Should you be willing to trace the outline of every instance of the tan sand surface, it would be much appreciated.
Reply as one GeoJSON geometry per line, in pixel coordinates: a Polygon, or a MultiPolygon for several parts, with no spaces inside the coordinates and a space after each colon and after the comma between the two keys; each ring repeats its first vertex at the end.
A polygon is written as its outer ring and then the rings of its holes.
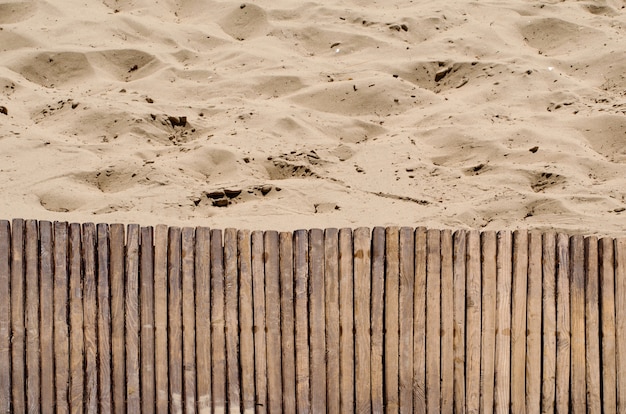
{"type": "Polygon", "coordinates": [[[249,2],[186,0],[23,1],[0,0],[0,137],[0,217],[90,222],[159,224],[289,230],[296,228],[393,225],[486,229],[550,229],[597,234],[626,235],[626,0],[553,1],[505,0],[479,1],[357,0],[320,1],[264,0],[249,2]]]}

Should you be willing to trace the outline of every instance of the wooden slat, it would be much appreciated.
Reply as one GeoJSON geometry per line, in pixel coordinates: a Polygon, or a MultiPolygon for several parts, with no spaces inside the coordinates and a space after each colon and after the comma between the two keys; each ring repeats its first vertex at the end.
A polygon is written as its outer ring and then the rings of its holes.
{"type": "Polygon", "coordinates": [[[385,273],[385,304],[385,331],[384,370],[386,414],[398,413],[399,407],[399,295],[399,227],[388,227],[386,230],[386,246],[385,256],[386,260],[385,273]]]}
{"type": "Polygon", "coordinates": [[[239,270],[240,274],[239,281],[239,311],[241,386],[242,410],[247,413],[252,413],[255,409],[254,357],[253,322],[253,302],[252,281],[251,258],[251,236],[249,231],[241,229],[238,234],[239,270]]]}
{"type": "Polygon", "coordinates": [[[155,348],[154,335],[155,331],[154,312],[154,262],[153,227],[141,227],[140,232],[140,301],[141,307],[140,312],[141,368],[141,411],[146,414],[152,414],[155,409],[156,392],[155,391],[155,348]]]}
{"type": "Polygon", "coordinates": [[[502,231],[497,233],[496,286],[496,330],[494,404],[494,411],[498,414],[508,413],[510,408],[510,395],[511,363],[510,359],[511,345],[511,297],[512,275],[512,235],[510,231],[502,231]]]}
{"type": "Polygon", "coordinates": [[[598,258],[598,237],[592,236],[585,239],[585,271],[586,275],[585,280],[585,316],[586,338],[586,358],[587,408],[588,412],[601,412],[601,374],[600,335],[599,276],[598,271],[599,267],[598,258]]]}
{"type": "Polygon", "coordinates": [[[69,310],[70,332],[70,372],[69,397],[70,413],[83,413],[83,402],[85,393],[84,388],[84,375],[85,359],[84,352],[83,309],[83,293],[82,250],[81,240],[82,236],[81,228],[79,224],[74,223],[69,225],[69,310]]]}
{"type": "Polygon", "coordinates": [[[556,234],[551,232],[543,235],[543,305],[543,324],[542,377],[541,404],[543,413],[553,413],[555,409],[556,395],[556,332],[557,328],[556,309],[556,234]]]}
{"type": "Polygon", "coordinates": [[[211,229],[211,316],[212,382],[213,408],[215,413],[224,413],[227,408],[227,400],[226,387],[227,379],[225,347],[225,311],[224,262],[223,255],[222,234],[221,230],[211,229]]]}
{"type": "Polygon", "coordinates": [[[444,229],[441,233],[441,413],[452,413],[454,401],[454,314],[451,310],[454,308],[454,288],[453,247],[452,232],[444,229]]]}
{"type": "Polygon", "coordinates": [[[383,389],[384,385],[383,348],[384,322],[384,293],[385,271],[385,229],[382,227],[375,227],[372,233],[371,274],[371,372],[371,406],[372,412],[380,413],[384,412],[384,398],[383,389]]]}
{"type": "MultiPolygon", "coordinates": [[[[405,274],[409,279],[404,284],[402,273],[403,260],[401,256],[401,283],[400,287],[401,331],[401,348],[404,341],[402,335],[404,318],[413,320],[413,328],[410,334],[413,347],[408,349],[413,355],[406,356],[406,363],[411,364],[411,357],[414,369],[413,378],[413,409],[417,412],[426,412],[426,296],[427,268],[427,230],[420,227],[414,233],[413,256],[405,257],[407,261],[414,258],[414,262],[408,263],[414,270],[405,274]],[[407,301],[403,304],[404,291],[406,294],[407,301]],[[413,307],[413,314],[409,311],[413,307]]],[[[401,255],[402,253],[402,242],[404,229],[401,229],[401,255]]],[[[401,411],[404,412],[404,403],[401,396],[401,411]]],[[[405,357],[401,349],[401,364],[405,357]]],[[[402,388],[402,371],[400,372],[401,390],[402,388]]],[[[412,326],[407,322],[406,327],[412,326]]]]}
{"type": "Polygon", "coordinates": [[[585,273],[584,240],[582,235],[575,235],[570,238],[570,291],[571,335],[571,413],[581,413],[586,412],[586,393],[585,342],[585,273]]]}
{"type": "Polygon", "coordinates": [[[454,282],[454,303],[453,307],[454,321],[454,413],[461,414],[465,413],[466,400],[465,399],[465,316],[466,304],[465,297],[466,275],[466,261],[465,261],[467,245],[466,232],[462,230],[454,232],[453,241],[453,250],[454,260],[453,264],[454,282]]]}
{"type": "Polygon", "coordinates": [[[527,281],[528,267],[528,232],[523,230],[516,230],[513,235],[513,274],[512,297],[511,336],[511,410],[515,413],[521,413],[526,411],[526,389],[525,373],[526,351],[527,281]]]}
{"type": "MultiPolygon", "coordinates": [[[[326,229],[324,235],[324,255],[325,263],[324,265],[325,273],[324,277],[325,289],[326,345],[327,412],[340,412],[340,322],[339,317],[340,313],[339,302],[339,233],[337,229],[326,229]]],[[[291,311],[291,308],[281,310],[283,314],[291,311]]],[[[291,412],[286,407],[284,412],[291,412]]],[[[287,382],[286,377],[283,382],[287,382]]]]}
{"type": "Polygon", "coordinates": [[[169,391],[170,411],[174,413],[183,413],[183,366],[182,321],[182,291],[181,268],[181,229],[177,227],[170,227],[168,230],[168,250],[167,252],[168,264],[168,358],[169,364],[168,371],[169,391]]]}
{"type": "Polygon", "coordinates": [[[111,324],[110,301],[109,268],[109,228],[107,224],[97,224],[97,310],[98,348],[97,352],[98,360],[99,409],[103,412],[107,412],[111,410],[112,405],[111,384],[111,324]]]}
{"type": "Polygon", "coordinates": [[[602,407],[604,413],[617,412],[616,388],[617,386],[616,377],[616,347],[615,326],[616,322],[615,309],[615,290],[614,267],[614,244],[613,239],[607,237],[601,239],[599,245],[599,267],[601,307],[601,349],[602,355],[601,359],[602,363],[602,407]]]}
{"type": "Polygon", "coordinates": [[[33,220],[27,220],[25,223],[25,249],[24,253],[25,259],[26,301],[25,326],[26,328],[26,383],[27,411],[32,412],[40,410],[40,357],[39,294],[38,231],[37,226],[37,222],[33,220]]]}
{"type": "Polygon", "coordinates": [[[267,349],[267,376],[268,398],[268,408],[269,412],[274,413],[280,412],[282,407],[282,376],[281,351],[281,344],[280,317],[281,313],[280,300],[279,246],[278,233],[274,231],[265,231],[264,236],[265,282],[265,303],[268,304],[266,311],[266,317],[267,335],[266,339],[267,349]]]}
{"type": "Polygon", "coordinates": [[[557,234],[557,279],[556,283],[557,293],[557,351],[556,382],[556,399],[555,408],[557,413],[564,413],[569,412],[569,402],[570,396],[569,392],[570,376],[570,304],[569,281],[569,238],[563,234],[557,234]]]}
{"type": "Polygon", "coordinates": [[[125,336],[125,273],[124,269],[125,265],[125,234],[124,227],[119,224],[112,224],[110,227],[110,291],[111,297],[110,301],[111,313],[111,349],[112,357],[111,361],[112,373],[112,400],[114,412],[125,412],[126,392],[126,364],[125,353],[126,349],[125,336]]]}
{"type": "Polygon", "coordinates": [[[344,228],[339,231],[339,292],[340,326],[340,412],[345,413],[350,413],[354,412],[354,342],[353,329],[354,325],[353,312],[353,289],[354,285],[353,272],[353,248],[352,229],[344,228]]]}
{"type": "MultiPolygon", "coordinates": [[[[125,362],[126,374],[126,397],[127,409],[129,413],[141,411],[140,376],[140,329],[139,296],[140,283],[139,278],[139,226],[131,223],[128,227],[126,249],[126,260],[125,264],[126,282],[125,308],[126,320],[126,358],[125,362]]],[[[123,243],[123,226],[111,225],[111,250],[115,244],[123,243]]]]}
{"type": "Polygon", "coordinates": [[[534,230],[529,235],[528,267],[527,286],[527,312],[526,363],[526,409],[530,412],[539,412],[541,407],[541,327],[542,317],[541,313],[542,305],[542,235],[534,230]]]}
{"type": "Polygon", "coordinates": [[[318,229],[309,230],[309,283],[310,347],[311,363],[310,367],[311,407],[312,412],[326,412],[326,370],[325,357],[326,353],[325,342],[325,325],[324,258],[323,231],[318,229]]]}
{"type": "Polygon", "coordinates": [[[196,358],[195,351],[196,347],[195,328],[195,288],[194,284],[195,278],[195,228],[186,227],[182,229],[182,258],[182,311],[183,345],[183,398],[184,408],[186,413],[194,413],[196,409],[196,358]]]}
{"type": "Polygon", "coordinates": [[[3,299],[0,303],[0,411],[5,412],[10,412],[11,402],[11,345],[10,341],[11,335],[10,278],[11,280],[10,267],[10,247],[11,243],[10,224],[7,220],[0,220],[0,295],[3,299]]]}
{"type": "Polygon", "coordinates": [[[53,337],[54,317],[53,294],[53,236],[52,223],[48,221],[41,221],[39,224],[39,235],[40,239],[39,246],[40,286],[39,296],[40,306],[40,346],[41,370],[40,374],[41,382],[41,397],[40,406],[41,412],[46,413],[53,412],[55,405],[54,357],[53,337]]]}
{"type": "Polygon", "coordinates": [[[614,252],[615,260],[615,296],[616,318],[616,367],[617,389],[617,406],[619,412],[626,412],[626,316],[626,283],[626,238],[619,238],[615,240],[614,252]]]}
{"type": "Polygon", "coordinates": [[[237,231],[231,228],[224,231],[224,258],[225,280],[225,313],[226,333],[227,376],[228,380],[227,389],[229,411],[232,413],[241,413],[241,397],[239,377],[240,377],[238,349],[239,351],[239,335],[238,308],[239,294],[237,265],[238,261],[237,252],[237,231]]]}
{"type": "Polygon", "coordinates": [[[15,412],[25,412],[26,408],[26,393],[25,338],[25,307],[24,246],[24,220],[15,218],[12,222],[11,253],[11,354],[12,367],[11,372],[12,407],[15,412]]]}
{"type": "Polygon", "coordinates": [[[296,391],[297,411],[301,413],[309,413],[311,409],[309,395],[309,378],[308,305],[308,233],[304,230],[297,230],[294,235],[295,307],[295,327],[296,367],[296,391]]]}
{"type": "Polygon", "coordinates": [[[211,413],[212,398],[211,375],[211,343],[210,284],[210,264],[211,260],[210,239],[210,229],[205,227],[196,228],[195,273],[196,303],[195,301],[196,351],[197,391],[198,411],[201,414],[211,413]]]}
{"type": "MultiPolygon", "coordinates": [[[[283,410],[287,413],[295,412],[296,408],[296,376],[295,353],[295,317],[294,296],[293,237],[292,233],[286,232],[281,232],[279,237],[280,245],[280,276],[281,298],[281,334],[282,360],[283,410]]],[[[337,360],[337,368],[340,364],[337,360]]],[[[337,306],[337,313],[340,311],[337,306]]]]}
{"type": "Polygon", "coordinates": [[[467,237],[466,288],[466,402],[468,412],[478,412],[480,401],[480,368],[481,346],[481,265],[480,238],[480,233],[474,230],[469,232],[467,237]]]}
{"type": "MultiPolygon", "coordinates": [[[[423,356],[425,346],[425,321],[422,316],[416,321],[414,321],[412,309],[414,308],[415,259],[415,234],[413,229],[404,226],[400,229],[399,250],[399,307],[400,311],[399,320],[399,404],[400,412],[413,412],[414,385],[414,373],[413,364],[414,348],[423,356]],[[415,329],[418,340],[414,343],[413,333],[415,329]]],[[[425,369],[420,371],[419,380],[416,384],[416,388],[421,385],[419,392],[423,395],[425,383],[425,369]]],[[[425,244],[420,245],[425,250],[425,244]]],[[[420,235],[424,233],[420,229],[420,235]]]]}
{"type": "Polygon", "coordinates": [[[259,414],[267,412],[268,405],[267,386],[267,358],[266,325],[265,318],[266,314],[265,291],[264,246],[263,235],[263,231],[253,231],[251,235],[252,263],[252,283],[253,299],[254,321],[254,348],[255,368],[256,410],[259,414]]]}
{"type": "Polygon", "coordinates": [[[96,243],[95,235],[96,231],[94,224],[90,223],[83,224],[82,247],[82,258],[84,263],[83,286],[83,319],[84,325],[85,381],[84,399],[86,412],[96,412],[98,409],[98,386],[97,355],[97,315],[96,243]]]}
{"type": "MultiPolygon", "coordinates": [[[[55,369],[56,407],[58,412],[65,413],[69,411],[69,389],[70,379],[69,370],[70,364],[68,302],[69,275],[68,262],[68,227],[67,223],[54,222],[54,288],[54,340],[55,354],[54,359],[55,369]]],[[[4,250],[1,236],[2,228],[0,223],[0,252],[4,250]]],[[[0,307],[0,315],[4,313],[0,307]]]]}
{"type": "Polygon", "coordinates": [[[482,234],[481,240],[482,258],[482,302],[481,307],[482,311],[481,344],[481,388],[480,397],[481,411],[484,413],[492,413],[494,404],[495,366],[496,320],[497,310],[497,246],[496,233],[492,231],[487,231],[482,234]]]}
{"type": "Polygon", "coordinates": [[[426,297],[426,395],[427,411],[430,413],[437,413],[441,411],[440,402],[441,398],[440,381],[441,373],[440,369],[441,357],[441,345],[440,340],[441,324],[441,305],[440,301],[441,295],[441,236],[439,230],[429,229],[427,232],[427,250],[426,297]]]}
{"type": "Polygon", "coordinates": [[[168,345],[168,286],[167,263],[168,237],[168,228],[164,225],[157,225],[155,229],[154,264],[154,297],[155,319],[155,376],[156,398],[156,412],[161,414],[169,412],[169,393],[168,362],[169,358],[168,345]]]}
{"type": "Polygon", "coordinates": [[[371,247],[370,230],[366,228],[357,228],[354,232],[354,315],[355,343],[355,400],[357,413],[366,413],[371,411],[371,385],[370,368],[371,344],[371,315],[370,308],[371,286],[371,247]]]}

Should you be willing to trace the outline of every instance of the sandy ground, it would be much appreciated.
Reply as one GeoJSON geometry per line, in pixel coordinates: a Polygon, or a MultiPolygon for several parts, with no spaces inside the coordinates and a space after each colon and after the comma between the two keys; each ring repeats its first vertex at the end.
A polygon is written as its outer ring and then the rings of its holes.
{"type": "Polygon", "coordinates": [[[287,230],[299,228],[392,225],[498,230],[523,228],[626,236],[626,4],[625,0],[569,1],[494,0],[490,1],[322,1],[262,0],[248,3],[196,0],[0,1],[0,219],[25,218],[86,222],[157,224],[287,230]]]}

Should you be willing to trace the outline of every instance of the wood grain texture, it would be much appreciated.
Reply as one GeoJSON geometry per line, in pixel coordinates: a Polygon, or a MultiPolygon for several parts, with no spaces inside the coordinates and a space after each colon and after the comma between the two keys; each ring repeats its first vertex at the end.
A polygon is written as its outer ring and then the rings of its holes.
{"type": "Polygon", "coordinates": [[[355,339],[355,400],[357,413],[366,413],[371,411],[371,312],[370,308],[371,288],[371,243],[370,228],[356,228],[353,237],[354,271],[354,317],[355,339]]]}
{"type": "Polygon", "coordinates": [[[466,231],[459,230],[454,233],[453,237],[454,261],[453,259],[454,301],[453,307],[454,325],[454,337],[453,341],[454,351],[454,410],[455,414],[464,414],[466,402],[465,395],[465,341],[466,299],[465,295],[466,277],[466,250],[467,246],[466,231]]]}
{"type": "MultiPolygon", "coordinates": [[[[54,301],[54,334],[55,396],[57,411],[61,413],[69,413],[70,358],[69,337],[68,293],[69,283],[69,274],[68,261],[69,257],[68,244],[68,224],[63,222],[54,222],[54,249],[53,253],[54,259],[53,291],[54,301]]],[[[3,251],[2,240],[2,225],[0,221],[0,251],[3,251]]],[[[3,313],[1,307],[0,313],[3,313]]]]}
{"type": "Polygon", "coordinates": [[[424,228],[413,229],[403,226],[400,230],[400,282],[399,301],[400,317],[399,324],[400,329],[399,344],[400,348],[399,385],[400,408],[401,412],[425,411],[425,387],[426,383],[425,360],[425,343],[426,257],[426,232],[424,228]]]}
{"type": "Polygon", "coordinates": [[[140,311],[141,369],[141,412],[148,414],[152,414],[155,410],[156,395],[155,382],[155,347],[154,294],[154,266],[153,227],[141,227],[140,232],[140,301],[141,307],[140,311]]]}
{"type": "Polygon", "coordinates": [[[553,413],[555,409],[556,395],[556,332],[557,328],[556,309],[557,298],[556,293],[556,233],[549,232],[544,234],[543,239],[543,250],[542,254],[543,272],[543,315],[542,336],[543,340],[542,357],[542,378],[541,401],[541,409],[543,413],[553,413]]]}
{"type": "Polygon", "coordinates": [[[526,411],[526,380],[525,366],[526,364],[526,344],[527,286],[528,264],[528,232],[524,230],[516,230],[513,235],[513,274],[512,297],[511,336],[511,409],[513,413],[521,413],[526,411]]]}
{"type": "Polygon", "coordinates": [[[585,332],[586,355],[585,358],[586,364],[587,408],[588,412],[601,412],[602,407],[601,400],[601,370],[600,337],[600,312],[598,248],[598,238],[594,236],[585,238],[585,332]]]}
{"type": "Polygon", "coordinates": [[[616,318],[616,367],[617,389],[617,406],[618,412],[626,412],[626,318],[622,317],[626,314],[626,238],[619,238],[615,240],[614,250],[615,262],[615,296],[616,318]]]}
{"type": "Polygon", "coordinates": [[[254,412],[255,406],[254,360],[253,319],[253,306],[251,250],[251,236],[249,231],[241,229],[238,234],[239,270],[240,274],[239,279],[239,306],[240,346],[241,386],[242,410],[245,412],[254,412]]]}
{"type": "Polygon", "coordinates": [[[25,317],[26,339],[26,400],[28,412],[38,412],[40,409],[41,381],[40,372],[40,333],[39,314],[40,302],[39,291],[38,226],[36,221],[28,219],[25,223],[25,247],[24,251],[25,261],[26,301],[25,317]]]}
{"type": "Polygon", "coordinates": [[[98,363],[97,356],[98,347],[97,342],[97,308],[96,245],[95,226],[91,223],[87,223],[83,225],[82,245],[83,249],[82,254],[82,259],[84,263],[83,284],[83,296],[84,349],[85,355],[84,369],[85,381],[84,397],[85,411],[90,412],[96,412],[98,409],[98,374],[97,367],[98,363]]]}
{"type": "Polygon", "coordinates": [[[104,412],[109,412],[112,408],[111,369],[111,325],[110,294],[109,251],[109,225],[101,223],[97,225],[97,335],[97,341],[98,347],[97,351],[98,361],[98,389],[99,409],[104,412]]]}
{"type": "Polygon", "coordinates": [[[353,272],[353,243],[352,230],[347,228],[342,228],[339,232],[339,276],[340,340],[340,411],[344,413],[350,413],[354,412],[354,338],[353,334],[354,320],[353,308],[354,303],[353,292],[354,285],[353,272]]]}
{"type": "Polygon", "coordinates": [[[210,229],[205,227],[196,228],[195,259],[195,295],[196,300],[195,304],[196,350],[196,368],[197,382],[196,386],[198,407],[198,413],[203,414],[210,413],[212,409],[211,365],[211,315],[210,311],[211,295],[210,275],[211,257],[210,241],[211,235],[210,229]]]}
{"type": "Polygon", "coordinates": [[[599,245],[599,268],[601,307],[601,325],[602,379],[602,408],[604,412],[617,412],[617,404],[616,391],[617,387],[616,372],[616,346],[615,327],[616,321],[615,306],[614,243],[613,239],[609,238],[601,238],[599,245]]]}
{"type": "Polygon", "coordinates": [[[441,396],[440,382],[441,374],[440,368],[441,358],[440,348],[441,316],[441,235],[439,230],[429,229],[427,233],[426,260],[426,328],[426,394],[427,412],[434,414],[440,412],[441,408],[440,404],[441,396]]]}
{"type": "Polygon", "coordinates": [[[467,413],[478,413],[480,406],[480,387],[481,383],[480,372],[481,344],[481,266],[480,233],[477,231],[470,231],[467,236],[466,287],[466,401],[467,413]]]}
{"type": "Polygon", "coordinates": [[[112,408],[113,412],[122,413],[126,410],[126,352],[125,317],[126,319],[125,298],[125,262],[127,255],[125,249],[125,235],[124,226],[120,224],[111,224],[110,229],[110,297],[111,319],[111,364],[112,408]]]}
{"type": "MultiPolygon", "coordinates": [[[[340,330],[339,285],[339,233],[337,229],[326,229],[324,233],[324,269],[326,333],[326,364],[327,412],[340,412],[340,330]]],[[[283,313],[291,311],[289,307],[288,310],[283,310],[283,313]]],[[[286,413],[290,411],[285,408],[286,413]]],[[[287,382],[286,377],[283,382],[287,382]]]]}
{"type": "Polygon", "coordinates": [[[297,412],[302,413],[309,413],[311,409],[310,401],[309,376],[309,352],[308,297],[308,284],[309,280],[308,255],[309,248],[308,243],[308,232],[304,230],[297,230],[294,234],[294,247],[295,323],[296,373],[296,392],[297,412]]]}
{"type": "Polygon", "coordinates": [[[85,359],[84,350],[83,311],[83,295],[82,250],[82,232],[79,224],[74,223],[69,225],[69,310],[70,332],[70,365],[69,404],[71,413],[83,413],[83,402],[85,393],[84,386],[84,377],[85,359]]]}
{"type": "Polygon", "coordinates": [[[228,406],[230,413],[241,413],[241,399],[240,380],[239,357],[239,333],[238,308],[239,294],[237,244],[237,230],[230,228],[224,231],[224,260],[225,282],[225,317],[226,329],[225,328],[226,339],[227,375],[228,382],[227,384],[228,406]]]}
{"type": "Polygon", "coordinates": [[[512,235],[510,231],[500,231],[497,235],[496,286],[496,326],[494,404],[494,411],[498,414],[509,413],[510,400],[511,360],[510,362],[511,342],[511,297],[512,275],[512,235]]]}
{"type": "Polygon", "coordinates": [[[526,370],[526,410],[532,412],[539,412],[541,408],[541,348],[542,340],[541,336],[542,306],[542,234],[536,231],[532,231],[529,235],[528,270],[527,283],[527,305],[526,370]]]}
{"type": "MultiPolygon", "coordinates": [[[[295,317],[294,294],[293,239],[292,233],[286,232],[281,232],[279,236],[280,250],[280,279],[281,297],[280,301],[281,305],[281,336],[282,360],[283,412],[290,413],[296,411],[296,374],[295,351],[295,317]]],[[[337,369],[339,369],[339,361],[337,361],[337,369]]],[[[337,307],[337,316],[339,313],[339,308],[337,307]]]]}
{"type": "Polygon", "coordinates": [[[168,232],[167,270],[168,284],[168,353],[167,359],[169,363],[168,370],[169,395],[170,411],[176,414],[181,414],[183,411],[183,346],[182,323],[182,289],[181,266],[181,229],[177,227],[169,227],[168,232]]]}
{"type": "Polygon", "coordinates": [[[5,412],[10,412],[11,406],[11,345],[10,341],[11,335],[11,313],[10,300],[11,294],[10,290],[11,270],[10,266],[11,262],[11,234],[10,223],[5,220],[0,220],[0,295],[3,299],[0,303],[0,411],[5,412]]]}
{"type": "Polygon", "coordinates": [[[567,235],[559,233],[557,236],[557,297],[557,355],[556,378],[556,400],[555,407],[557,413],[569,413],[570,387],[570,304],[569,271],[569,239],[567,235]]]}
{"type": "Polygon", "coordinates": [[[217,413],[224,413],[227,408],[227,382],[225,336],[225,308],[224,263],[222,237],[222,230],[212,229],[211,234],[211,318],[212,382],[213,410],[217,413]]]}
{"type": "Polygon", "coordinates": [[[39,323],[40,329],[40,368],[41,392],[40,409],[42,413],[50,413],[54,411],[55,401],[54,358],[53,330],[54,324],[53,285],[53,234],[52,223],[48,221],[39,221],[39,270],[40,286],[39,293],[40,319],[39,323]]]}
{"type": "Polygon", "coordinates": [[[454,401],[454,311],[454,288],[453,245],[452,232],[444,229],[441,233],[441,413],[452,413],[454,401]]]}
{"type": "Polygon", "coordinates": [[[325,357],[326,353],[325,340],[325,297],[324,274],[324,238],[323,231],[319,229],[311,229],[309,233],[309,285],[310,347],[310,375],[311,397],[311,412],[326,412],[326,368],[325,357]]]}
{"type": "Polygon", "coordinates": [[[196,361],[195,302],[195,228],[185,227],[181,231],[182,245],[181,257],[182,273],[182,300],[183,358],[183,397],[184,411],[189,414],[196,412],[197,399],[196,394],[196,361]]]}
{"type": "Polygon", "coordinates": [[[11,280],[10,284],[11,288],[11,356],[12,366],[11,373],[12,407],[15,412],[25,412],[26,408],[26,384],[25,331],[25,293],[24,236],[24,220],[20,219],[13,219],[11,227],[12,232],[11,241],[11,280]]]}
{"type": "MultiPolygon", "coordinates": [[[[125,273],[126,277],[125,302],[126,358],[125,362],[126,374],[126,408],[128,412],[141,412],[140,365],[140,325],[139,292],[139,225],[131,224],[128,229],[126,248],[125,273]]],[[[123,243],[123,226],[111,225],[111,248],[119,243],[123,243]],[[116,241],[119,236],[121,241],[116,241]]],[[[118,411],[118,405],[114,407],[118,411]]]]}
{"type": "Polygon", "coordinates": [[[254,319],[254,353],[255,371],[256,409],[257,413],[263,413],[267,412],[268,406],[267,381],[267,352],[266,329],[265,277],[264,254],[264,243],[262,231],[253,231],[251,235],[252,267],[252,284],[254,319]]]}
{"type": "Polygon", "coordinates": [[[167,262],[168,254],[168,228],[164,225],[157,225],[155,229],[154,238],[154,296],[155,318],[155,377],[156,399],[156,412],[161,414],[169,412],[169,379],[168,372],[169,368],[168,359],[168,271],[168,266],[167,262]]]}
{"type": "Polygon", "coordinates": [[[584,240],[583,236],[579,235],[570,236],[570,291],[571,333],[571,369],[570,373],[571,377],[571,405],[570,409],[573,414],[586,412],[586,355],[585,348],[586,344],[585,337],[585,273],[584,240]]]}
{"type": "Polygon", "coordinates": [[[385,345],[384,352],[385,364],[384,368],[385,394],[385,412],[388,414],[399,412],[399,293],[399,227],[388,227],[386,230],[385,258],[386,262],[385,269],[385,300],[384,304],[385,310],[385,345]]]}
{"type": "Polygon", "coordinates": [[[268,305],[266,309],[266,320],[267,334],[266,338],[267,350],[267,375],[268,397],[268,408],[269,412],[276,413],[282,411],[282,380],[281,343],[281,332],[280,327],[281,321],[279,255],[279,237],[277,231],[265,231],[264,236],[265,287],[265,303],[268,305]]]}
{"type": "Polygon", "coordinates": [[[482,266],[482,299],[481,308],[482,312],[481,331],[481,379],[480,406],[483,413],[492,413],[494,405],[495,365],[496,324],[497,312],[497,242],[496,233],[492,231],[487,231],[481,234],[482,266]]]}
{"type": "Polygon", "coordinates": [[[385,229],[382,227],[375,227],[372,232],[371,253],[371,351],[370,365],[371,371],[370,377],[371,379],[371,406],[372,412],[384,413],[384,395],[383,391],[384,385],[383,346],[384,322],[384,299],[385,265],[385,229]]]}

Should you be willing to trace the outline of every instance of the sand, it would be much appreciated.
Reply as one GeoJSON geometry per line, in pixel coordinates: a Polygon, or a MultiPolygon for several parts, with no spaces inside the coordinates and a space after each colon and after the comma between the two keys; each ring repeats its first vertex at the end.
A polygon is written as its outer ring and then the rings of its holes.
{"type": "Polygon", "coordinates": [[[533,229],[604,235],[626,235],[626,2],[622,0],[588,1],[373,1],[299,2],[287,0],[245,2],[191,0],[15,1],[0,0],[0,217],[80,222],[133,223],[287,230],[311,228],[401,225],[480,230],[533,229]]]}

